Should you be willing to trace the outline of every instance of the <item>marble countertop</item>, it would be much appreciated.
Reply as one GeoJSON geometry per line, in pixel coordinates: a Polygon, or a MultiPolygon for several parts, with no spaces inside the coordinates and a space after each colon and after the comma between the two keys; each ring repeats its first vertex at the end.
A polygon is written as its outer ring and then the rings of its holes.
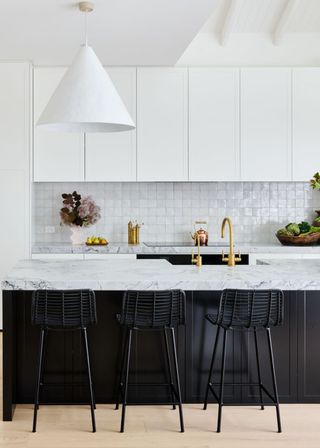
{"type": "Polygon", "coordinates": [[[105,260],[22,260],[16,265],[2,282],[2,290],[66,289],[89,288],[95,290],[125,290],[129,289],[142,290],[178,289],[191,290],[221,290],[225,288],[254,289],[260,289],[279,288],[285,290],[320,290],[320,260],[284,260],[280,263],[276,261],[268,260],[264,264],[247,266],[238,266],[231,268],[224,266],[204,266],[200,268],[193,266],[173,266],[165,260],[105,260]]]}
{"type": "MultiPolygon", "coordinates": [[[[74,246],[68,243],[37,243],[33,245],[32,254],[95,254],[99,253],[104,254],[190,254],[194,246],[162,246],[160,242],[158,246],[148,246],[146,242],[138,245],[131,245],[124,243],[111,243],[106,246],[88,246],[84,245],[74,246]]],[[[320,245],[312,246],[304,246],[300,247],[294,246],[282,246],[279,242],[262,244],[263,243],[254,243],[236,242],[235,247],[236,252],[239,248],[243,254],[252,254],[256,253],[264,254],[268,253],[293,254],[320,254],[320,245]]],[[[201,254],[220,254],[224,244],[228,247],[228,240],[210,244],[219,244],[206,247],[201,247],[201,254]]]]}

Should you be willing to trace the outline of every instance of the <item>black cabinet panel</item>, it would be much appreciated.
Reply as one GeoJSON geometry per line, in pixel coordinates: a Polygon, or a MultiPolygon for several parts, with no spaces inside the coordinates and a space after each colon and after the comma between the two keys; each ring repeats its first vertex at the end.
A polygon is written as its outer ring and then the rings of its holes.
{"type": "Polygon", "coordinates": [[[320,291],[306,291],[298,293],[298,374],[298,396],[299,402],[320,402],[320,291]]]}
{"type": "MultiPolygon", "coordinates": [[[[320,402],[320,356],[319,352],[320,330],[320,291],[296,292],[285,292],[285,317],[283,326],[272,329],[272,333],[280,402],[320,402]]],[[[4,293],[4,377],[5,385],[4,402],[31,403],[33,399],[39,340],[39,329],[31,325],[31,292],[15,291],[4,293]]],[[[187,292],[187,325],[178,329],[176,334],[183,402],[203,402],[204,395],[216,329],[204,319],[205,314],[216,312],[221,292],[217,291],[187,292]]],[[[121,307],[122,291],[101,291],[96,293],[97,301],[98,325],[88,330],[94,384],[97,403],[111,403],[115,401],[117,383],[121,361],[122,331],[115,318],[121,307]]],[[[88,392],[86,387],[70,384],[83,380],[85,369],[82,342],[79,333],[67,332],[55,332],[49,335],[46,361],[47,381],[63,381],[71,385],[47,388],[42,395],[42,400],[54,403],[69,403],[88,401],[88,392]]],[[[166,365],[164,356],[162,336],[158,331],[135,335],[131,367],[131,383],[167,381],[166,365]]],[[[257,375],[253,337],[240,332],[233,332],[228,339],[228,347],[226,365],[226,382],[256,381],[257,375]]],[[[162,387],[141,389],[136,387],[131,390],[130,400],[134,402],[169,402],[168,390],[162,387]]],[[[249,388],[229,387],[226,391],[226,401],[253,402],[258,399],[258,391],[249,388]]],[[[263,382],[270,388],[271,382],[266,337],[263,331],[259,335],[263,382]]],[[[221,360],[222,339],[219,344],[214,373],[214,381],[219,381],[218,372],[221,360]]],[[[10,418],[10,406],[5,404],[3,414],[10,418]]]]}

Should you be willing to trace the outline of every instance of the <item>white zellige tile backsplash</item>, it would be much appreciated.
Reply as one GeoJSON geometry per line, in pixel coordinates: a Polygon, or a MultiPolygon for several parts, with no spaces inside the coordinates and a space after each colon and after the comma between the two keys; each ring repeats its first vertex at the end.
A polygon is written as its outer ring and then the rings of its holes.
{"type": "Polygon", "coordinates": [[[246,182],[154,183],[75,183],[34,183],[33,188],[33,243],[70,242],[70,229],[60,226],[59,211],[62,205],[61,193],[76,191],[84,196],[90,194],[102,209],[102,218],[94,228],[88,228],[87,233],[106,236],[111,242],[127,242],[127,224],[129,220],[135,219],[145,224],[141,230],[141,241],[158,241],[176,242],[189,241],[194,221],[199,219],[208,221],[210,241],[220,240],[220,227],[222,219],[226,216],[230,216],[234,224],[235,237],[237,241],[261,243],[269,243],[275,241],[274,232],[282,225],[292,221],[313,220],[314,210],[320,208],[320,192],[313,192],[307,183],[246,182]],[[50,226],[54,226],[55,233],[47,233],[50,226]]]}

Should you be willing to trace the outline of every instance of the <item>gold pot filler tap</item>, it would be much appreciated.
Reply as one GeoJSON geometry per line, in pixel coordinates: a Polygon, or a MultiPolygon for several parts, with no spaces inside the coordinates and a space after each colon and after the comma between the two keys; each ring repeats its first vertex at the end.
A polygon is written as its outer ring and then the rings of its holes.
{"type": "Polygon", "coordinates": [[[192,258],[191,262],[192,264],[196,264],[196,266],[201,267],[202,265],[202,257],[200,253],[200,235],[196,233],[195,236],[195,237],[197,244],[198,249],[198,253],[196,257],[194,255],[194,250],[192,250],[192,258]]]}
{"type": "MultiPolygon", "coordinates": [[[[237,256],[235,256],[233,248],[233,230],[232,223],[230,218],[226,217],[222,222],[221,231],[221,238],[224,238],[224,230],[227,222],[229,227],[229,255],[225,257],[224,251],[222,251],[222,261],[227,263],[230,268],[236,265],[236,263],[241,261],[241,256],[239,250],[237,256]]],[[[192,250],[192,258],[191,262],[200,268],[202,265],[202,257],[200,253],[200,235],[195,234],[196,244],[197,242],[198,252],[196,257],[194,254],[194,250],[192,250]]]]}

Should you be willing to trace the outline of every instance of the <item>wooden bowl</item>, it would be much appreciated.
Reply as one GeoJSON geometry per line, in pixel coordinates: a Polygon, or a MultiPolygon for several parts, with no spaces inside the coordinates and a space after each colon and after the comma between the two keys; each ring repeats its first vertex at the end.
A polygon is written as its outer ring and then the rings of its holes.
{"type": "Polygon", "coordinates": [[[293,246],[301,246],[314,245],[318,243],[320,239],[320,232],[313,232],[315,233],[311,233],[304,236],[286,236],[275,234],[282,245],[293,246]]]}

